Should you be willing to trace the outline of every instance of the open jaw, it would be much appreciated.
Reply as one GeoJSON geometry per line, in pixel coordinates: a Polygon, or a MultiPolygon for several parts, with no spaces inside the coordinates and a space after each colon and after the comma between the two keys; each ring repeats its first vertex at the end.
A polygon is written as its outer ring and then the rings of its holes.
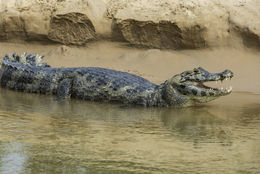
{"type": "Polygon", "coordinates": [[[232,88],[233,87],[229,86],[225,88],[221,87],[211,87],[204,84],[204,83],[209,82],[215,82],[218,84],[219,81],[224,81],[232,78],[234,73],[229,70],[226,70],[220,73],[210,73],[202,68],[201,67],[197,68],[196,68],[192,71],[188,71],[181,73],[180,83],[179,84],[178,91],[182,94],[189,97],[216,97],[226,95],[232,92],[232,88]]]}
{"type": "MultiPolygon", "coordinates": [[[[215,80],[216,84],[215,86],[219,86],[217,87],[213,87],[203,84],[206,82],[207,84],[207,81],[203,82],[193,82],[193,88],[191,91],[193,95],[208,96],[220,96],[230,94],[232,91],[232,87],[231,85],[227,87],[221,87],[223,86],[218,84],[222,84],[223,80],[215,80]],[[198,91],[196,95],[194,90],[198,91]],[[193,90],[193,93],[192,91],[193,90]]],[[[225,81],[227,80],[231,80],[232,77],[228,77],[224,79],[225,81]]],[[[226,86],[225,84],[224,86],[226,86]]]]}

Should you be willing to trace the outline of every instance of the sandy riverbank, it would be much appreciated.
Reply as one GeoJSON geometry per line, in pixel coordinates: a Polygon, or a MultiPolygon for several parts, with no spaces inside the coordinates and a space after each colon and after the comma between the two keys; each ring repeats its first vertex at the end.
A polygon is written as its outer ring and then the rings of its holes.
{"type": "Polygon", "coordinates": [[[117,70],[124,71],[136,74],[148,79],[157,84],[161,83],[175,74],[196,67],[201,66],[211,72],[219,72],[228,69],[232,70],[235,75],[231,83],[235,92],[236,91],[260,92],[260,52],[243,48],[216,48],[212,49],[190,50],[177,51],[171,50],[147,49],[143,49],[133,48],[123,43],[104,41],[90,43],[88,46],[81,47],[73,46],[67,46],[56,44],[26,43],[14,43],[0,42],[0,55],[2,56],[7,53],[21,53],[25,52],[34,53],[45,55],[45,61],[54,67],[76,67],[89,66],[109,68],[117,70]]]}

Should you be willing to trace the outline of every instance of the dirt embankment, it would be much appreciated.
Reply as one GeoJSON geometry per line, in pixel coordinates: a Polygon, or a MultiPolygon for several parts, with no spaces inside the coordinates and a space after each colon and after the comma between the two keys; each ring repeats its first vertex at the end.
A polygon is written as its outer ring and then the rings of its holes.
{"type": "Polygon", "coordinates": [[[197,48],[223,46],[223,45],[228,46],[236,44],[242,44],[248,47],[260,48],[260,25],[259,21],[260,17],[260,1],[256,0],[229,0],[225,1],[213,0],[190,0],[186,1],[180,0],[168,0],[164,1],[152,0],[130,0],[126,1],[110,0],[108,7],[108,12],[114,20],[114,28],[121,32],[121,37],[132,44],[158,48],[170,48],[174,49],[185,48],[197,48]]]}
{"type": "Polygon", "coordinates": [[[233,45],[238,44],[242,44],[248,47],[260,48],[260,25],[259,21],[260,17],[260,1],[256,0],[230,0],[224,1],[214,0],[210,1],[206,0],[190,0],[186,1],[178,0],[167,0],[163,1],[155,0],[130,0],[126,1],[114,0],[42,0],[14,0],[10,1],[1,1],[0,12],[0,40],[29,40],[52,41],[59,42],[67,45],[72,44],[77,45],[81,45],[93,40],[108,38],[117,41],[124,41],[137,46],[153,48],[180,49],[189,49],[233,45]]]}

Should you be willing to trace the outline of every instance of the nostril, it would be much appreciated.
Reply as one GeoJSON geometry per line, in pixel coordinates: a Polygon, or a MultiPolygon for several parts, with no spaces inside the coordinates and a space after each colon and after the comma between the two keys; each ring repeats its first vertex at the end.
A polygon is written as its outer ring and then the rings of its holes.
{"type": "Polygon", "coordinates": [[[229,70],[226,70],[222,73],[227,74],[233,74],[233,72],[229,70]]]}
{"type": "Polygon", "coordinates": [[[229,70],[225,70],[222,74],[221,76],[224,77],[233,77],[233,72],[229,70]]]}

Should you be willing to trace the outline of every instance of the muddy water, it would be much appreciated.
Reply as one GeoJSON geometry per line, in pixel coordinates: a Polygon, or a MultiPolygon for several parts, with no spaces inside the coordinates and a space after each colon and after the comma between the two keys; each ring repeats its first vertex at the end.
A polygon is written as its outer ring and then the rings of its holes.
{"type": "Polygon", "coordinates": [[[104,174],[131,173],[167,174],[172,173],[221,173],[230,174],[259,173],[260,169],[260,95],[251,93],[235,93],[206,104],[194,107],[178,109],[168,108],[127,108],[117,105],[86,102],[75,100],[71,100],[60,102],[56,101],[55,97],[31,94],[27,94],[0,89],[0,173],[6,174],[19,173],[48,173],[52,174],[61,173],[100,173],[104,174]]]}

